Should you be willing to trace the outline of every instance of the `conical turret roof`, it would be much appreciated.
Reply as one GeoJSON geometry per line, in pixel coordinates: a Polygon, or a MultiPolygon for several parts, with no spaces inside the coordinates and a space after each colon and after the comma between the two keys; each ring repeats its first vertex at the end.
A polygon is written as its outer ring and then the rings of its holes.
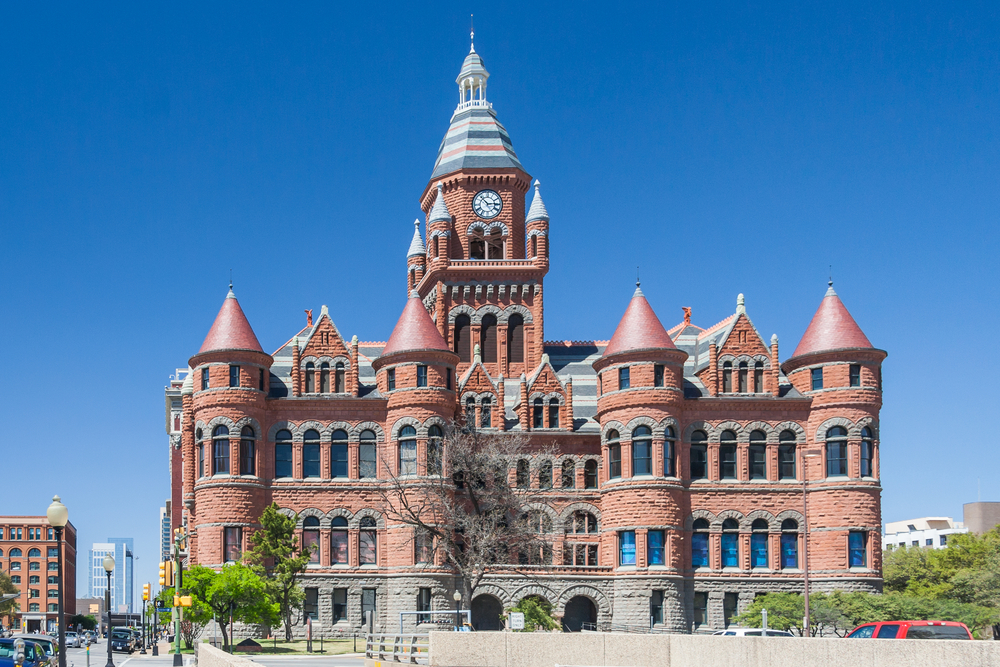
{"type": "Polygon", "coordinates": [[[435,201],[431,209],[428,219],[428,224],[438,221],[451,221],[451,214],[447,207],[443,193],[443,187],[441,183],[437,183],[437,193],[435,201]]]}
{"type": "Polygon", "coordinates": [[[793,354],[794,357],[820,352],[843,349],[873,349],[872,345],[848,311],[833,288],[831,282],[825,296],[793,354]]]}
{"type": "Polygon", "coordinates": [[[525,220],[526,223],[536,220],[542,220],[549,221],[549,216],[544,203],[540,195],[540,183],[536,178],[535,185],[535,193],[525,220]]]}
{"type": "Polygon", "coordinates": [[[431,350],[449,352],[447,344],[435,326],[415,289],[407,302],[401,315],[380,356],[384,356],[405,351],[424,350],[431,350]]]}
{"type": "Polygon", "coordinates": [[[419,220],[415,220],[414,223],[415,231],[406,257],[421,256],[426,255],[426,249],[424,245],[422,236],[419,227],[419,220]]]}
{"type": "Polygon", "coordinates": [[[264,353],[262,348],[236,298],[230,285],[230,290],[213,324],[200,349],[198,354],[221,350],[245,350],[264,353]]]}
{"type": "Polygon", "coordinates": [[[659,349],[677,349],[643,294],[638,284],[628,307],[605,350],[603,356],[607,357],[616,354],[633,351],[659,349]]]}

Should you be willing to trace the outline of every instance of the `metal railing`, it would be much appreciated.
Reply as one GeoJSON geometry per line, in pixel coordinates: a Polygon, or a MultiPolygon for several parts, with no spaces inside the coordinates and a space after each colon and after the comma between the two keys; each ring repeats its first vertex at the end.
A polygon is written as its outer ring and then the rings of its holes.
{"type": "Polygon", "coordinates": [[[375,633],[367,635],[365,657],[373,659],[416,664],[428,664],[429,652],[429,634],[391,634],[375,633]]]}
{"type": "Polygon", "coordinates": [[[670,634],[669,630],[662,628],[652,628],[648,626],[640,625],[606,623],[595,623],[583,622],[581,628],[583,631],[596,632],[607,632],[637,634],[670,634]]]}

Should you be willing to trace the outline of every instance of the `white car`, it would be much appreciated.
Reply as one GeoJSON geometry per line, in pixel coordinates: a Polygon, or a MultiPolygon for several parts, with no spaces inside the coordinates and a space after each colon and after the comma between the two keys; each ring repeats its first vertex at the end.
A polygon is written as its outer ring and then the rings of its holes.
{"type": "Polygon", "coordinates": [[[714,636],[757,636],[780,637],[795,637],[790,632],[786,631],[770,629],[764,630],[757,628],[730,627],[725,630],[721,630],[713,633],[714,636]]]}
{"type": "Polygon", "coordinates": [[[80,640],[80,636],[75,632],[71,631],[67,631],[65,634],[65,645],[68,647],[79,648],[81,645],[80,640]]]}

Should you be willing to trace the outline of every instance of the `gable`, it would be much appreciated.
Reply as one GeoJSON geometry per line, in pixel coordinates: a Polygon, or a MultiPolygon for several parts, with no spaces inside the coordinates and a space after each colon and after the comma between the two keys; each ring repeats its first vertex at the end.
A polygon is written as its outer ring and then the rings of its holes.
{"type": "Polygon", "coordinates": [[[769,348],[765,345],[761,337],[745,313],[740,313],[724,339],[719,346],[718,353],[720,358],[724,355],[738,356],[743,355],[753,356],[758,355],[768,356],[770,352],[769,348]]]}
{"type": "Polygon", "coordinates": [[[344,356],[350,358],[349,351],[344,340],[328,315],[324,314],[313,329],[300,353],[303,358],[308,356],[321,357],[326,356],[331,357],[344,356]]]}

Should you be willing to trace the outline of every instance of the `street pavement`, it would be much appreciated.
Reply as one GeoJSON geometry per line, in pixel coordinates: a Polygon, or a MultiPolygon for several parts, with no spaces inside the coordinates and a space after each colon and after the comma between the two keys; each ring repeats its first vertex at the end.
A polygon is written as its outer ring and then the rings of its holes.
{"type": "MultiPolygon", "coordinates": [[[[265,667],[363,667],[364,658],[358,657],[304,655],[300,656],[280,656],[263,655],[259,656],[245,656],[265,667]]],[[[105,667],[107,663],[107,645],[105,640],[101,640],[90,646],[89,664],[86,649],[78,648],[67,648],[67,667],[105,667]]],[[[148,648],[146,656],[136,652],[131,655],[124,653],[113,653],[114,667],[172,667],[174,657],[162,650],[158,656],[153,656],[148,648]]],[[[194,667],[193,655],[184,655],[185,667],[194,667]]],[[[165,646],[161,643],[161,649],[165,646]]]]}

